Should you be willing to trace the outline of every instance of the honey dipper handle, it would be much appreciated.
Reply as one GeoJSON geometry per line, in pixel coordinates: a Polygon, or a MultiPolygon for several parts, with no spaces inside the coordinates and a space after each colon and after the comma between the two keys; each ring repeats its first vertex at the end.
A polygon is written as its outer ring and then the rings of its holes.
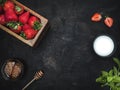
{"type": "Polygon", "coordinates": [[[25,90],[30,84],[36,80],[34,77],[29,83],[25,85],[25,87],[21,90],[25,90]]]}

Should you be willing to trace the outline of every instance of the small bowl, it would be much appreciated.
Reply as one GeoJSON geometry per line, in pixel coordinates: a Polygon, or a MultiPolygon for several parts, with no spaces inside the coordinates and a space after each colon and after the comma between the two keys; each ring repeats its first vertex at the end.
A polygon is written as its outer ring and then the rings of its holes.
{"type": "Polygon", "coordinates": [[[2,75],[5,80],[17,80],[21,78],[23,74],[24,70],[24,66],[22,62],[20,60],[16,59],[9,59],[5,61],[1,69],[2,75]]]}
{"type": "Polygon", "coordinates": [[[96,54],[102,57],[108,57],[112,55],[114,54],[112,53],[114,53],[116,49],[116,45],[114,41],[110,36],[106,35],[101,35],[96,38],[95,39],[93,43],[93,48],[96,54]]]}

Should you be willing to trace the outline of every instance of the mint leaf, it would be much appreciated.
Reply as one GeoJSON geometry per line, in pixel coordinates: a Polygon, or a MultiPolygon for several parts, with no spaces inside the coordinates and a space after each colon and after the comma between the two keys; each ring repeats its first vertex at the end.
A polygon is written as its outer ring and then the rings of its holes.
{"type": "Polygon", "coordinates": [[[113,71],[112,68],[109,72],[109,76],[113,76],[113,71]]]}
{"type": "Polygon", "coordinates": [[[101,71],[103,77],[108,76],[108,72],[104,71],[101,71]]]}
{"type": "Polygon", "coordinates": [[[110,82],[114,79],[113,78],[112,76],[108,76],[107,78],[107,82],[110,82]]]}
{"type": "Polygon", "coordinates": [[[115,58],[113,58],[113,61],[117,64],[117,68],[116,66],[112,66],[114,67],[107,72],[108,71],[101,71],[101,75],[97,78],[96,77],[96,82],[100,83],[101,85],[101,87],[107,86],[111,89],[109,90],[120,90],[120,63],[119,59],[115,58]]]}
{"type": "Polygon", "coordinates": [[[116,83],[120,83],[120,77],[119,76],[115,76],[112,82],[116,83]]]}
{"type": "Polygon", "coordinates": [[[113,72],[116,77],[118,75],[118,71],[116,67],[114,65],[113,70],[113,72]]]}
{"type": "Polygon", "coordinates": [[[120,69],[120,63],[119,59],[115,58],[113,58],[113,61],[117,64],[119,69],[120,69]]]}

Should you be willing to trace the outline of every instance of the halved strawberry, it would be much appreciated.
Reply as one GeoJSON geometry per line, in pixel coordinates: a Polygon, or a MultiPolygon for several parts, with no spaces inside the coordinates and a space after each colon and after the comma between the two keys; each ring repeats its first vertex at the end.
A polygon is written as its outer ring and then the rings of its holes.
{"type": "Polygon", "coordinates": [[[26,24],[29,18],[30,14],[30,12],[28,11],[24,13],[19,16],[19,21],[24,24],[26,24]]]}
{"type": "Polygon", "coordinates": [[[36,16],[31,16],[28,21],[28,24],[36,30],[40,30],[42,26],[41,22],[40,18],[39,20],[36,16]]]}
{"type": "Polygon", "coordinates": [[[18,17],[14,11],[15,10],[9,9],[6,11],[5,12],[5,17],[7,22],[12,21],[18,21],[18,17]]]}
{"type": "Polygon", "coordinates": [[[22,28],[21,24],[18,22],[8,22],[7,25],[11,30],[12,31],[18,34],[21,32],[22,28]]]}
{"type": "Polygon", "coordinates": [[[14,9],[15,6],[13,2],[9,0],[7,0],[4,4],[3,8],[4,10],[5,11],[9,9],[14,9]]]}
{"type": "Polygon", "coordinates": [[[102,19],[102,15],[100,13],[96,13],[92,15],[94,16],[91,17],[91,20],[97,22],[101,20],[102,19]]]}
{"type": "Polygon", "coordinates": [[[6,23],[5,19],[5,15],[3,14],[1,14],[0,17],[0,24],[4,25],[6,23]]]}
{"type": "Polygon", "coordinates": [[[113,23],[113,19],[110,17],[106,17],[104,21],[105,25],[109,27],[112,27],[113,23]]]}
{"type": "Polygon", "coordinates": [[[23,31],[20,35],[24,38],[30,40],[28,39],[33,39],[37,33],[37,31],[33,29],[27,29],[23,31]]]}
{"type": "Polygon", "coordinates": [[[18,5],[15,6],[15,11],[17,15],[22,14],[24,12],[24,8],[22,6],[18,5]]]}

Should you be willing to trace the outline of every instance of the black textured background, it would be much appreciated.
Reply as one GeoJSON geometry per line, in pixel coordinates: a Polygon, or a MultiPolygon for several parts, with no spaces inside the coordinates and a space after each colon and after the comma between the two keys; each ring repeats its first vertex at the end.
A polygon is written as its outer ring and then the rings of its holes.
{"type": "Polygon", "coordinates": [[[27,45],[26,45],[17,39],[11,36],[2,30],[0,30],[0,69],[2,65],[2,64],[6,59],[11,58],[18,58],[22,60],[25,66],[25,72],[23,78],[17,81],[5,81],[0,72],[0,90],[21,90],[21,89],[27,82],[31,80],[35,72],[40,69],[44,71],[45,75],[44,76],[41,80],[36,81],[27,88],[27,90],[110,90],[107,88],[101,88],[100,85],[95,82],[95,80],[99,75],[101,70],[109,70],[114,64],[112,60],[112,57],[116,57],[120,58],[120,49],[119,51],[120,45],[120,10],[119,8],[120,4],[118,0],[17,0],[38,13],[48,18],[50,24],[50,28],[49,29],[42,40],[39,43],[37,47],[32,48],[27,45]],[[116,42],[117,49],[115,53],[110,57],[102,58],[96,55],[93,50],[92,47],[93,40],[99,35],[101,35],[102,34],[107,34],[114,38],[116,42]],[[114,25],[110,28],[104,25],[103,21],[97,23],[93,22],[92,23],[90,19],[93,14],[98,11],[104,13],[108,15],[114,19],[114,25]]]}

